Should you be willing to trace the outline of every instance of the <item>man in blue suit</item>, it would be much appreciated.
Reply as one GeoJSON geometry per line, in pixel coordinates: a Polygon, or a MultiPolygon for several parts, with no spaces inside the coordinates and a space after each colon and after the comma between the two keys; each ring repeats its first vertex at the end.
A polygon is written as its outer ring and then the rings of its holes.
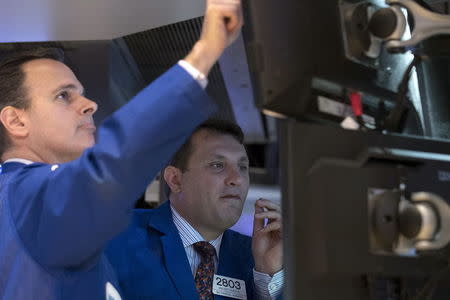
{"type": "Polygon", "coordinates": [[[214,111],[215,107],[204,92],[205,77],[226,46],[235,39],[241,26],[240,3],[236,0],[208,0],[203,31],[200,39],[187,57],[146,88],[105,122],[98,130],[98,142],[94,145],[93,115],[97,108],[96,104],[85,97],[83,87],[69,68],[62,63],[57,53],[46,50],[31,51],[11,57],[0,64],[0,152],[3,168],[0,180],[0,298],[4,300],[117,300],[121,298],[114,272],[103,253],[104,244],[128,225],[134,202],[147,184],[197,126],[214,111]]]}
{"type": "Polygon", "coordinates": [[[117,273],[120,285],[127,300],[144,299],[268,299],[276,298],[280,293],[283,282],[282,261],[282,239],[280,206],[262,198],[255,203],[254,231],[252,239],[229,229],[240,217],[249,187],[248,158],[243,143],[243,133],[237,125],[226,121],[209,120],[198,127],[186,143],[180,148],[164,171],[164,177],[170,190],[169,200],[155,210],[136,210],[130,227],[109,244],[106,253],[117,273]]]}

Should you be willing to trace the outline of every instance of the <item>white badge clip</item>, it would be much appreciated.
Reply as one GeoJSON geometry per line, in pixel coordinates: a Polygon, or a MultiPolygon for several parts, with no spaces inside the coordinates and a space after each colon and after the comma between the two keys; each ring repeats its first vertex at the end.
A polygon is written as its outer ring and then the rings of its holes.
{"type": "Polygon", "coordinates": [[[246,300],[247,298],[246,290],[245,281],[229,277],[214,274],[213,283],[213,294],[218,295],[224,296],[232,298],[246,300]]]}

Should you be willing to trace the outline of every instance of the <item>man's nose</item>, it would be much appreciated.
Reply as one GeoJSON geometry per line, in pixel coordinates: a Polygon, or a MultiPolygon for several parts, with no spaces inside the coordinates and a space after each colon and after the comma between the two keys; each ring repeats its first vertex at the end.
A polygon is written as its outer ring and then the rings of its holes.
{"type": "Polygon", "coordinates": [[[85,97],[82,97],[83,103],[81,107],[81,113],[84,114],[88,114],[92,115],[97,111],[98,107],[98,105],[93,101],[85,97]]]}
{"type": "Polygon", "coordinates": [[[243,175],[238,167],[230,167],[228,171],[228,175],[226,179],[226,184],[229,185],[235,186],[239,186],[242,184],[243,180],[243,175]]]}

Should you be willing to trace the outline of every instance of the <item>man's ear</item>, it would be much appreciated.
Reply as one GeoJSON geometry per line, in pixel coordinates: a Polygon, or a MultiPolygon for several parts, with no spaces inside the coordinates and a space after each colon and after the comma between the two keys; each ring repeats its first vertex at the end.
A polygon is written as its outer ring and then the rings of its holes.
{"type": "Polygon", "coordinates": [[[18,137],[16,138],[24,137],[28,135],[28,129],[25,121],[24,110],[20,109],[10,106],[5,106],[0,112],[0,121],[3,125],[6,130],[11,137],[18,137]]]}
{"type": "Polygon", "coordinates": [[[167,166],[164,170],[164,179],[169,187],[172,193],[180,193],[181,191],[181,178],[182,174],[181,170],[173,166],[167,166]]]}

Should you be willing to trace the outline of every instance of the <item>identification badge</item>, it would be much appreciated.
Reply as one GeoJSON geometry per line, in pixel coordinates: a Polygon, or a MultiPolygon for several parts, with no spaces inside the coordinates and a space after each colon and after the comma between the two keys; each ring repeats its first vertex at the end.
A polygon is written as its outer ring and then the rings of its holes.
{"type": "Polygon", "coordinates": [[[247,299],[245,281],[229,277],[214,274],[213,283],[213,294],[237,299],[241,299],[243,300],[247,299]]]}

